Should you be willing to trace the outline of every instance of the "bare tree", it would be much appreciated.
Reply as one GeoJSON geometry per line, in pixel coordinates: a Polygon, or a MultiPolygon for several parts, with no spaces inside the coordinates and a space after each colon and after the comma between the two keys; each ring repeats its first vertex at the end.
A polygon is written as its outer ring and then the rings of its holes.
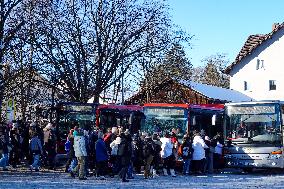
{"type": "Polygon", "coordinates": [[[169,43],[170,35],[168,27],[170,21],[167,14],[167,7],[163,2],[156,0],[146,0],[144,1],[136,0],[71,0],[69,1],[58,1],[51,3],[49,7],[38,13],[41,20],[37,25],[37,27],[34,39],[38,50],[38,56],[45,65],[41,65],[42,73],[50,77],[53,76],[60,84],[62,89],[70,96],[70,100],[85,102],[94,95],[97,103],[100,93],[119,80],[129,69],[133,65],[142,57],[150,52],[155,53],[160,51],[166,47],[169,43]]]}
{"type": "MultiPolygon", "coordinates": [[[[15,39],[16,34],[21,30],[25,23],[24,19],[21,17],[22,11],[21,6],[23,2],[23,0],[0,0],[0,102],[1,106],[0,109],[0,114],[2,111],[2,101],[5,93],[4,92],[5,87],[8,85],[10,80],[12,79],[9,74],[9,63],[7,60],[7,55],[8,55],[11,44],[15,39]]],[[[1,115],[0,118],[0,122],[2,118],[2,116],[1,115]]]]}

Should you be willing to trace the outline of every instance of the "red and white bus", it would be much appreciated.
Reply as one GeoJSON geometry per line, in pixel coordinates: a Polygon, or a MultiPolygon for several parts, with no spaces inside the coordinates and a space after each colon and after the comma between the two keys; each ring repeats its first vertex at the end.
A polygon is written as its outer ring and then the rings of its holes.
{"type": "Polygon", "coordinates": [[[122,105],[110,104],[108,105],[99,105],[96,112],[96,126],[99,128],[104,130],[104,132],[109,128],[111,128],[117,126],[123,127],[125,129],[129,129],[130,133],[137,133],[138,131],[141,127],[141,123],[144,118],[145,120],[145,117],[143,113],[143,107],[138,105],[122,105]]]}

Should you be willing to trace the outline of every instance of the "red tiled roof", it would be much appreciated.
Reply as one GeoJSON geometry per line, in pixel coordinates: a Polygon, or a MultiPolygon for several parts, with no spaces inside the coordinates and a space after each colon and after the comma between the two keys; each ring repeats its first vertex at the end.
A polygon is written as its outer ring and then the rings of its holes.
{"type": "Polygon", "coordinates": [[[252,51],[262,44],[262,43],[268,39],[269,39],[278,31],[284,27],[284,22],[281,24],[276,25],[272,32],[271,32],[268,34],[262,34],[250,35],[246,41],[244,45],[238,54],[234,62],[229,66],[225,69],[225,73],[229,74],[232,69],[236,64],[240,63],[243,58],[252,53],[252,51]]]}

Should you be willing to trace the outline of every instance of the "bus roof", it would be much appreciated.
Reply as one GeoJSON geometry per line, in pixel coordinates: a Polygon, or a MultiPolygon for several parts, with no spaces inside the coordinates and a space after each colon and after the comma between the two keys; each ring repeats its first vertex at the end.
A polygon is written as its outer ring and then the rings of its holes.
{"type": "Polygon", "coordinates": [[[170,107],[183,108],[188,109],[190,105],[188,104],[178,104],[162,103],[147,103],[142,106],[144,107],[170,107]]]}
{"type": "Polygon", "coordinates": [[[191,108],[200,109],[217,110],[223,110],[224,108],[224,104],[178,104],[162,103],[147,103],[143,105],[145,106],[143,107],[175,107],[188,109],[191,108]]]}
{"type": "Polygon", "coordinates": [[[213,110],[217,110],[221,111],[219,110],[224,110],[224,104],[199,104],[197,105],[193,104],[195,105],[190,105],[190,108],[195,109],[200,109],[213,110]]]}
{"type": "Polygon", "coordinates": [[[274,100],[266,100],[262,101],[252,101],[244,102],[240,102],[234,103],[236,102],[232,103],[226,103],[225,106],[229,106],[240,105],[249,105],[264,104],[284,104],[284,101],[274,100]]]}
{"type": "Polygon", "coordinates": [[[98,109],[114,109],[123,110],[138,111],[142,111],[143,109],[143,107],[138,105],[122,105],[112,104],[104,105],[106,104],[102,104],[98,106],[98,109]]]}

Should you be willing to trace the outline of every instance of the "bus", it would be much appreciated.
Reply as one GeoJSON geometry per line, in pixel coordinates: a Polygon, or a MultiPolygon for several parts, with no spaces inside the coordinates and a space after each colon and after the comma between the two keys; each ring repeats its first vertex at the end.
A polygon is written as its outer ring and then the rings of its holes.
{"type": "Polygon", "coordinates": [[[141,130],[148,133],[152,133],[156,132],[161,134],[165,132],[175,132],[180,142],[185,134],[187,133],[191,134],[195,130],[203,132],[210,137],[214,137],[217,132],[222,132],[223,128],[221,119],[222,120],[224,105],[220,104],[206,104],[202,105],[184,104],[177,104],[155,103],[150,103],[148,104],[144,104],[143,109],[146,118],[141,130]]]}
{"type": "Polygon", "coordinates": [[[57,153],[60,154],[65,154],[64,143],[66,142],[67,136],[70,130],[77,126],[86,130],[91,130],[95,128],[96,124],[96,111],[98,107],[98,104],[92,103],[87,103],[67,102],[61,102],[56,105],[55,110],[55,117],[57,141],[57,153]]]}
{"type": "Polygon", "coordinates": [[[283,140],[282,127],[283,123],[282,119],[283,109],[283,104],[279,101],[261,101],[259,102],[251,102],[231,103],[225,104],[224,123],[224,137],[226,145],[224,149],[224,155],[226,166],[231,167],[241,168],[245,171],[251,171],[255,168],[284,168],[283,153],[283,140]]]}
{"type": "Polygon", "coordinates": [[[124,130],[128,128],[131,134],[138,133],[141,127],[141,123],[145,118],[142,106],[136,105],[123,105],[109,104],[107,105],[99,105],[97,111],[96,115],[97,115],[96,123],[97,127],[102,129],[105,133],[109,128],[120,126],[118,127],[122,127],[124,130]]]}

